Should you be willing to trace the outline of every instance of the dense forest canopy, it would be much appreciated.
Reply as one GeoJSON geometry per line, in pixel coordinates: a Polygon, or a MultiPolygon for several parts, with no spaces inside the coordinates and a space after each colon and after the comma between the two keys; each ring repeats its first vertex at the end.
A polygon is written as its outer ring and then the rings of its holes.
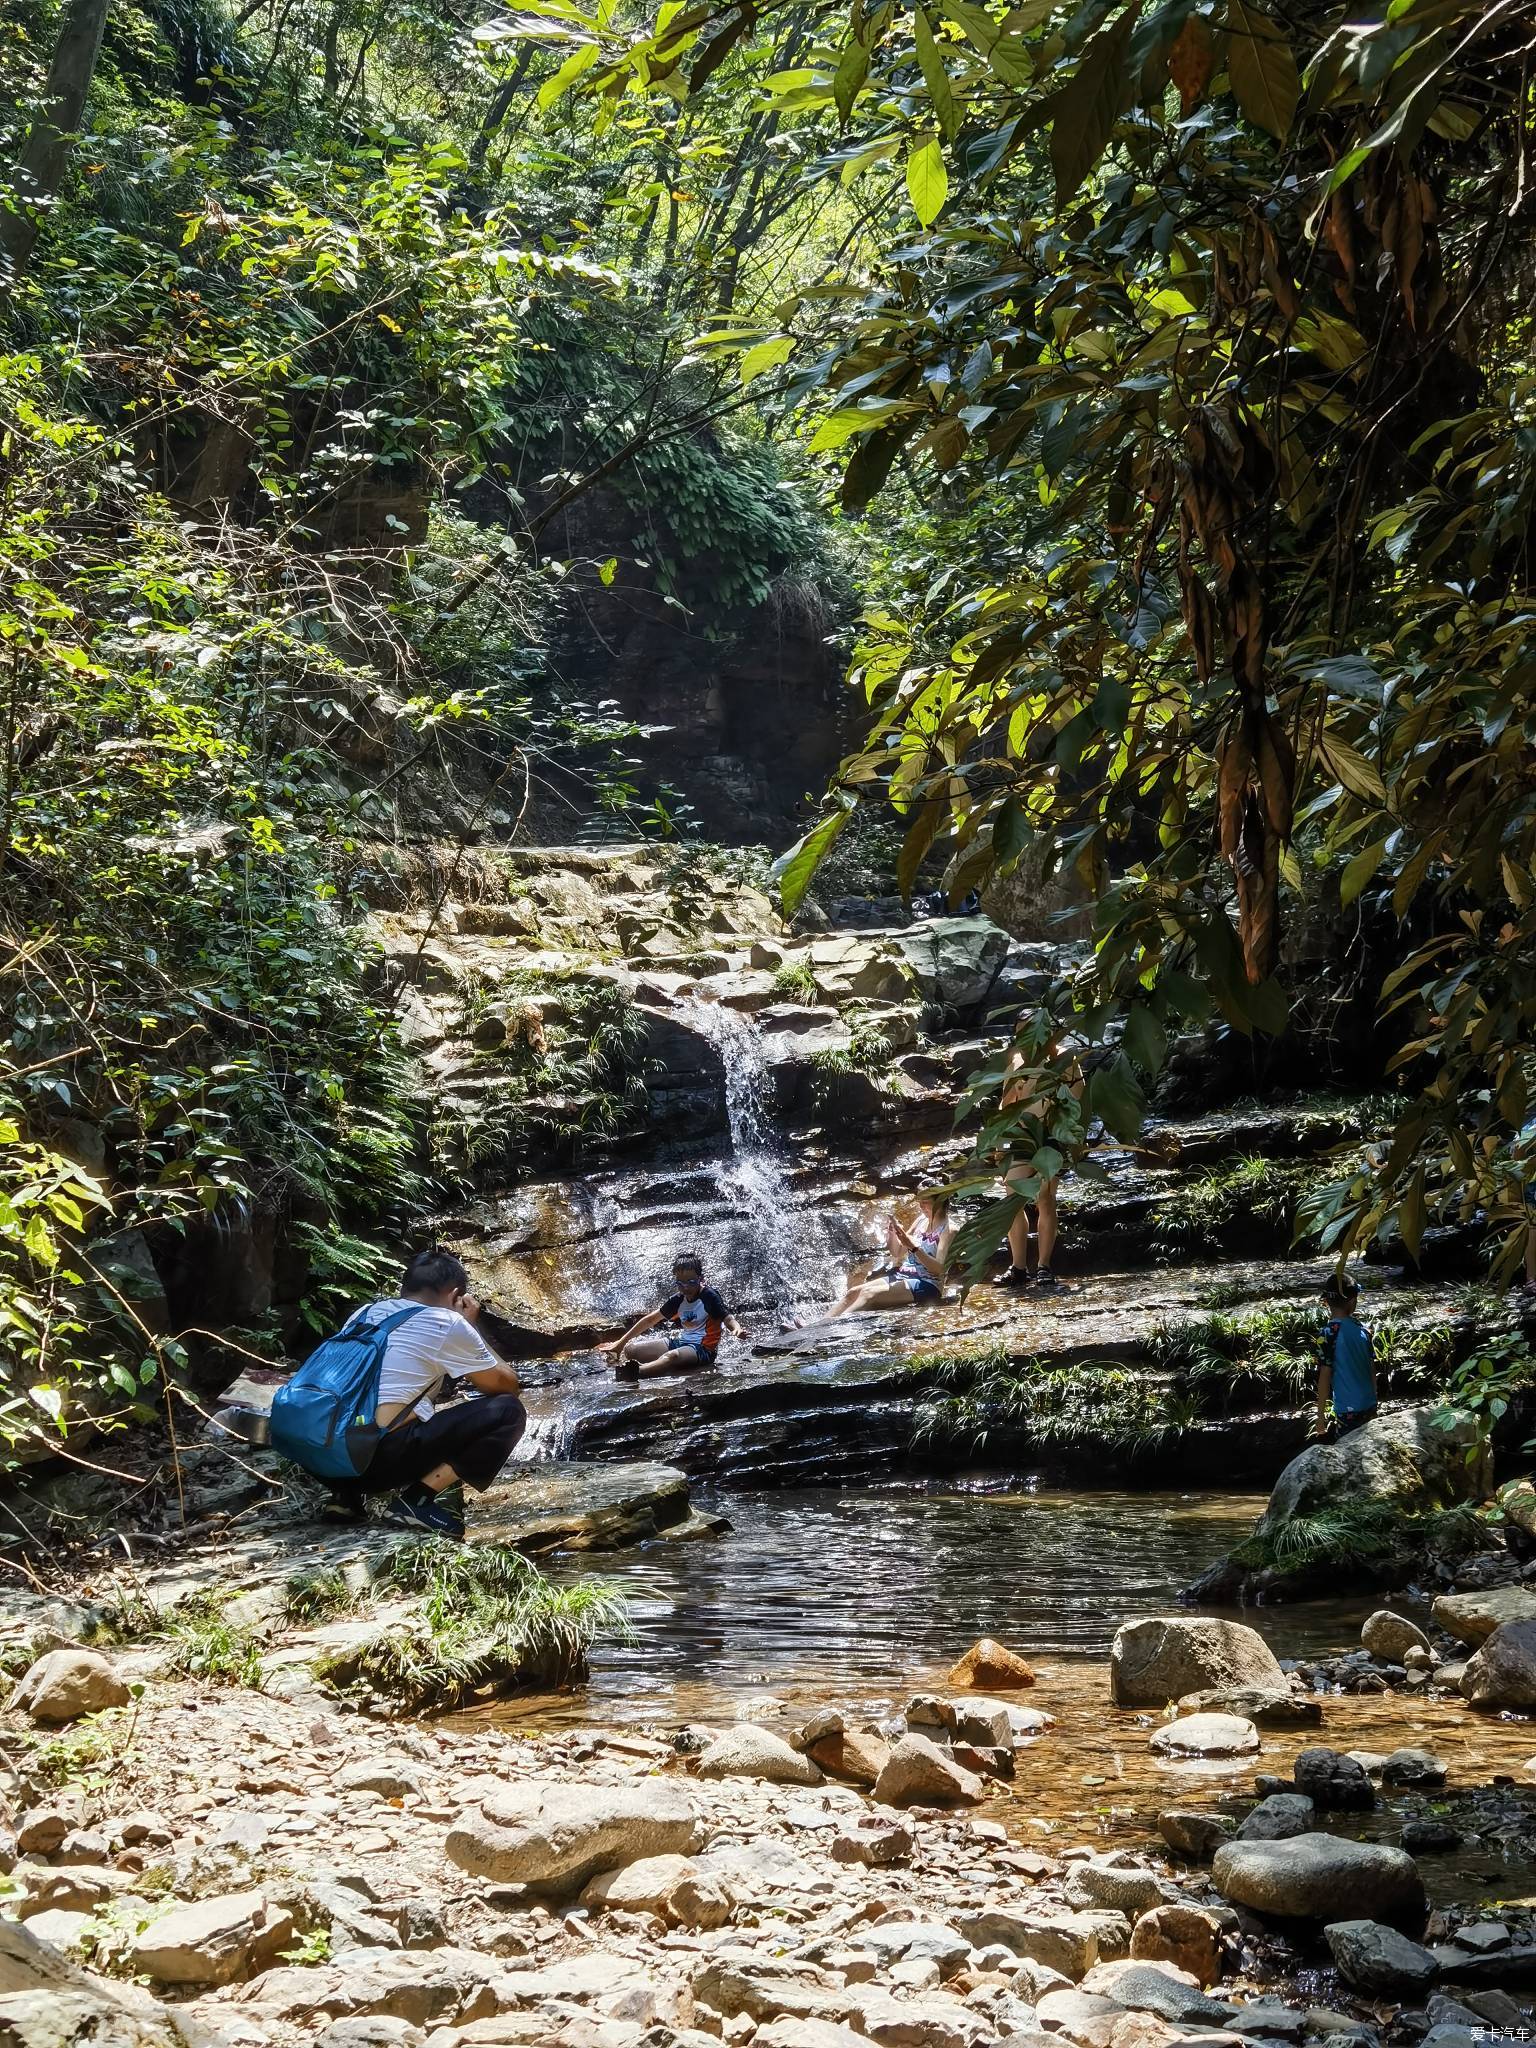
{"type": "MultiPolygon", "coordinates": [[[[1393,1143],[1322,1202],[1330,1249],[1482,1210],[1514,1260],[1524,1211],[1511,1151],[1529,1114],[1536,868],[1532,726],[1532,8],[1509,0],[1376,0],[1367,8],[1203,0],[768,6],[450,5],[443,0],[23,0],[0,37],[0,259],[9,285],[0,354],[0,1305],[12,1367],[0,1427],[142,1409],[182,1355],[137,1312],[131,1274],[98,1249],[140,1224],[185,1231],[254,1211],[281,1215],[321,1322],[432,1194],[417,1112],[357,922],[400,878],[382,851],[402,834],[448,847],[561,787],[665,833],[686,824],[672,793],[637,786],[622,721],[548,657],[561,604],[624,570],[586,551],[581,509],[608,492],[632,510],[654,599],[690,622],[741,619],[787,586],[861,586],[853,671],[869,730],[781,877],[792,909],[847,822],[872,806],[902,823],[899,883],[967,888],[1022,861],[1074,872],[1097,906],[1093,964],[1057,994],[1062,1023],[1121,1049],[1098,1067],[1088,1107],[1128,1130],[1175,1034],[1212,1016],[1264,1040],[1320,997],[1294,975],[1289,933],[1324,916],[1360,942],[1379,985],[1378,1058],[1403,1088],[1393,1143]]],[[[1066,1093],[1031,1141],[1045,1171],[1076,1112],[1066,1093]]]]}

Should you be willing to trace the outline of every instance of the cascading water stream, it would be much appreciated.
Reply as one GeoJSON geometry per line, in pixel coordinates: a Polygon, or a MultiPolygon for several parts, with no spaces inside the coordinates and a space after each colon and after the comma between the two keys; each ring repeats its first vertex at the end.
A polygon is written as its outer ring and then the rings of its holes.
{"type": "Polygon", "coordinates": [[[763,1038],[749,1016],[720,1002],[688,998],[681,1003],[690,1026],[717,1048],[724,1071],[730,1154],[722,1166],[722,1193],[745,1219],[746,1267],[733,1281],[753,1298],[784,1314],[811,1306],[826,1306],[842,1291],[843,1277],[828,1227],[814,1209],[801,1205],[791,1185],[789,1154],[773,1123],[771,1108],[772,1079],[763,1038]]]}
{"type": "MultiPolygon", "coordinates": [[[[824,1311],[843,1290],[848,1249],[832,1225],[792,1184],[793,1159],[773,1120],[773,1078],[763,1037],[749,1017],[718,1002],[683,996],[673,1010],[687,1031],[713,1048],[723,1070],[728,1143],[715,1157],[691,1160],[687,1172],[708,1171],[714,1192],[696,1226],[679,1229],[675,1216],[663,1227],[627,1230],[610,1196],[593,1209],[601,1255],[570,1282],[612,1309],[620,1326],[653,1288],[665,1289],[673,1256],[691,1244],[705,1254],[708,1277],[756,1338],[769,1336],[779,1323],[824,1311]]],[[[612,1398],[611,1376],[593,1367],[531,1368],[527,1374],[528,1427],[513,1457],[518,1464],[541,1464],[572,1456],[584,1413],[612,1398]]],[[[670,1162],[662,1160],[656,1170],[665,1177],[670,1162]]]]}

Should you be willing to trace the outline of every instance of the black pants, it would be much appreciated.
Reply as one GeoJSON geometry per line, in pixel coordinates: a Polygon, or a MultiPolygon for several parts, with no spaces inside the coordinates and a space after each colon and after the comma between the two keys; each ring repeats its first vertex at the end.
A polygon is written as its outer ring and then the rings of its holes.
{"type": "Polygon", "coordinates": [[[448,1464],[467,1485],[478,1491],[488,1487],[503,1469],[526,1426],[526,1413],[517,1396],[508,1393],[477,1396],[452,1403],[426,1420],[401,1424],[382,1438],[359,1489],[364,1492],[392,1491],[411,1485],[440,1464],[448,1464]]]}
{"type": "Polygon", "coordinates": [[[1376,1417],[1378,1410],[1374,1407],[1366,1410],[1345,1412],[1337,1417],[1336,1440],[1343,1437],[1364,1426],[1376,1417]]]}

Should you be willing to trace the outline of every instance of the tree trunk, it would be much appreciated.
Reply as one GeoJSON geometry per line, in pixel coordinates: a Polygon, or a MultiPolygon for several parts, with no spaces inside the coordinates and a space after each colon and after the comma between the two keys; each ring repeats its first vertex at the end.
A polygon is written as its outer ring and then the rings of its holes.
{"type": "Polygon", "coordinates": [[[51,66],[39,111],[27,133],[15,169],[9,201],[0,215],[0,264],[8,262],[13,277],[21,275],[30,260],[44,213],[57,195],[66,168],[71,140],[80,125],[100,47],[110,0],[65,0],[51,66]]]}

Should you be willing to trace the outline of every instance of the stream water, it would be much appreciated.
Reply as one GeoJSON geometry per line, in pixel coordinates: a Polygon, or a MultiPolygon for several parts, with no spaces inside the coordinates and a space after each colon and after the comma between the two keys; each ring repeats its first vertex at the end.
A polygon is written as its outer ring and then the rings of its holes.
{"type": "MultiPolygon", "coordinates": [[[[1390,1695],[1329,1697],[1322,1729],[1264,1730],[1261,1755],[1226,1761],[1160,1761],[1147,1744],[1160,1716],[1112,1709],[1108,1698],[1107,1651],[1121,1621],[1174,1608],[1179,1587],[1250,1529],[1260,1497],[1186,1493],[1060,1493],[1017,1482],[1010,1491],[975,1485],[788,1490],[695,1497],[732,1521],[724,1540],[663,1544],[588,1562],[630,1596],[635,1639],[597,1651],[589,1685],[568,1695],[502,1702],[488,1712],[519,1724],[630,1725],[666,1734],[684,1723],[800,1717],[824,1702],[877,1719],[899,1712],[914,1691],[943,1688],[946,1668],[977,1635],[993,1634],[1030,1655],[1039,1679],[1024,1701],[1055,1716],[1056,1728],[1019,1752],[1016,1782],[987,1811],[1026,1841],[1063,1829],[1065,1839],[1144,1840],[1162,1806],[1181,1803],[1246,1810],[1256,1769],[1287,1775],[1298,1750],[1320,1740],[1342,1749],[1431,1748],[1451,1765],[1451,1800],[1501,1773],[1527,1788],[1536,1729],[1524,1722],[1469,1715],[1460,1705],[1390,1695]]],[[[1434,1896],[1448,1899],[1536,1892],[1536,1870],[1525,1837],[1506,1847],[1494,1832],[1423,1867],[1434,1896]]],[[[1352,1648],[1371,1601],[1359,1596],[1247,1612],[1281,1658],[1352,1648]]],[[[1423,1803],[1388,1793],[1373,1814],[1329,1824],[1394,1841],[1405,1814],[1423,1803]]]]}

